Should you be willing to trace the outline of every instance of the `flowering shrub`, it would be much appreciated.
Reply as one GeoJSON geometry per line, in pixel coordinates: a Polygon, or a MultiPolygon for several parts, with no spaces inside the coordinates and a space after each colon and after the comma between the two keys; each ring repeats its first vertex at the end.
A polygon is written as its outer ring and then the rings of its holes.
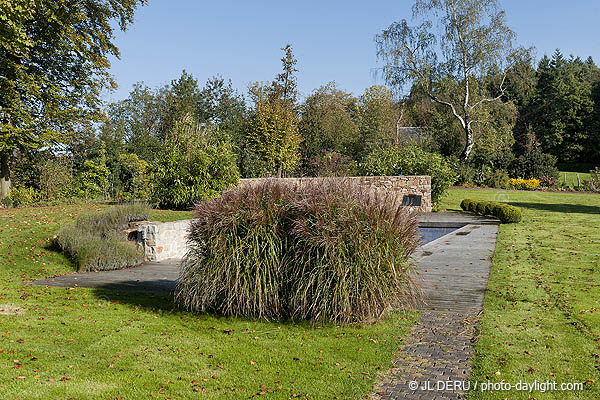
{"type": "Polygon", "coordinates": [[[540,185],[540,180],[535,178],[530,178],[532,179],[509,179],[508,184],[509,188],[525,190],[533,190],[537,189],[540,185]]]}

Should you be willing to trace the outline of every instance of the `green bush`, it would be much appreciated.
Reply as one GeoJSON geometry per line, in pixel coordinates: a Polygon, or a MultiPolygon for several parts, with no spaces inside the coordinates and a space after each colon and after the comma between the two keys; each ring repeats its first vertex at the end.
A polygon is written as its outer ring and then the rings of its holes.
{"type": "Polygon", "coordinates": [[[17,186],[12,188],[9,194],[3,201],[4,205],[8,207],[24,207],[29,206],[36,203],[40,201],[41,199],[40,193],[33,188],[29,187],[21,187],[17,186]]]}
{"type": "Polygon", "coordinates": [[[475,185],[475,183],[477,172],[476,168],[468,164],[464,163],[458,163],[457,168],[457,178],[455,184],[462,186],[471,186],[475,185]]]}
{"type": "Polygon", "coordinates": [[[499,208],[500,208],[506,205],[504,203],[492,202],[491,203],[491,212],[487,215],[496,216],[498,215],[500,211],[499,208]]]}
{"type": "Polygon", "coordinates": [[[504,205],[495,209],[496,213],[496,217],[503,223],[516,223],[522,221],[522,214],[520,210],[516,207],[509,205],[504,205]]]}
{"type": "Polygon", "coordinates": [[[486,186],[493,188],[505,188],[509,179],[509,176],[507,172],[502,170],[495,170],[487,175],[484,182],[486,186]]]}
{"type": "Polygon", "coordinates": [[[41,196],[44,201],[52,201],[63,200],[69,196],[69,191],[73,191],[72,182],[73,184],[72,170],[72,166],[67,157],[54,157],[44,161],[40,166],[39,185],[41,196]]]}
{"type": "Polygon", "coordinates": [[[61,249],[74,263],[78,270],[90,271],[95,270],[112,270],[137,265],[143,260],[143,253],[132,243],[127,241],[124,231],[130,222],[146,220],[149,218],[149,208],[141,203],[114,207],[102,213],[78,218],[75,223],[62,228],[57,235],[56,243],[61,249]]]}
{"type": "Polygon", "coordinates": [[[72,190],[71,196],[82,197],[89,199],[94,199],[105,198],[108,193],[108,180],[110,173],[106,163],[106,148],[104,142],[100,142],[101,145],[96,154],[84,160],[82,165],[78,169],[72,190]]]}
{"type": "Polygon", "coordinates": [[[460,206],[462,210],[467,211],[471,210],[470,209],[470,207],[471,203],[475,200],[469,199],[467,198],[462,201],[460,206]]]}
{"type": "Polygon", "coordinates": [[[484,201],[480,201],[468,199],[464,199],[461,203],[461,208],[466,211],[470,211],[485,216],[492,216],[498,218],[503,223],[513,223],[520,222],[522,218],[522,213],[518,208],[504,203],[484,201]]]}
{"type": "Polygon", "coordinates": [[[315,156],[310,160],[308,169],[311,173],[312,176],[323,177],[332,177],[353,176],[357,176],[357,163],[351,158],[334,151],[335,152],[328,152],[315,156]]]}
{"type": "Polygon", "coordinates": [[[177,128],[177,132],[172,132],[164,144],[162,152],[158,156],[153,172],[154,184],[152,196],[152,202],[161,208],[184,209],[192,206],[197,202],[217,196],[223,191],[237,184],[239,180],[239,174],[236,163],[236,157],[231,145],[217,130],[208,131],[198,126],[184,123],[182,128],[177,128]]]}
{"type": "Polygon", "coordinates": [[[494,215],[494,212],[495,204],[496,203],[487,201],[482,203],[484,203],[484,206],[483,211],[484,215],[494,215]]]}
{"type": "Polygon", "coordinates": [[[486,215],[486,208],[489,202],[485,201],[480,201],[476,203],[475,208],[475,212],[478,214],[482,215],[486,215]]]}
{"type": "Polygon", "coordinates": [[[427,175],[431,176],[432,193],[432,200],[434,205],[438,204],[445,192],[457,180],[456,165],[439,154],[426,152],[417,145],[411,144],[409,145],[392,145],[375,148],[366,158],[361,167],[363,175],[378,175],[382,176],[403,175],[427,175]]]}
{"type": "Polygon", "coordinates": [[[521,178],[523,179],[538,178],[542,176],[547,176],[557,178],[559,177],[559,172],[556,166],[557,158],[552,155],[543,153],[543,151],[538,147],[534,147],[533,149],[515,159],[511,164],[509,170],[510,176],[521,178]]]}
{"type": "Polygon", "coordinates": [[[409,257],[419,244],[417,221],[405,208],[396,205],[393,198],[379,195],[374,198],[366,191],[348,183],[325,179],[317,182],[307,182],[299,186],[275,180],[243,185],[215,199],[197,204],[196,217],[190,229],[190,250],[183,262],[176,291],[176,301],[188,310],[217,312],[226,315],[273,319],[300,319],[343,322],[378,320],[390,307],[405,307],[415,301],[415,290],[409,275],[409,257]]]}
{"type": "Polygon", "coordinates": [[[476,213],[476,207],[479,201],[473,200],[468,204],[468,211],[476,213]]]}
{"type": "Polygon", "coordinates": [[[118,197],[127,202],[139,200],[150,200],[151,186],[149,170],[149,164],[145,160],[141,160],[135,153],[119,154],[118,162],[120,173],[119,180],[121,184],[121,190],[118,194],[118,197]]]}

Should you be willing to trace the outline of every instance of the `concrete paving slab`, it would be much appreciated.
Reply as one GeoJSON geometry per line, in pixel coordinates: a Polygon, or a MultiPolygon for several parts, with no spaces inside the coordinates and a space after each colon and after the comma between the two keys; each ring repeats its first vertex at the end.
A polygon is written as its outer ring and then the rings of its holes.
{"type": "MultiPolygon", "coordinates": [[[[422,288],[425,302],[423,309],[428,310],[463,312],[472,312],[476,313],[480,312],[487,283],[499,225],[482,220],[474,220],[470,218],[465,218],[461,220],[468,224],[446,235],[419,248],[414,255],[417,268],[413,277],[416,283],[422,288]]],[[[460,221],[460,217],[452,216],[454,222],[460,221]]]]}
{"type": "Polygon", "coordinates": [[[121,290],[127,290],[158,293],[172,293],[175,288],[179,272],[179,267],[180,259],[169,259],[158,262],[151,262],[145,263],[137,267],[111,271],[105,271],[78,273],[63,275],[31,282],[33,284],[46,286],[71,287],[102,288],[121,290]]]}
{"type": "Polygon", "coordinates": [[[498,229],[497,221],[459,213],[438,213],[421,216],[420,222],[447,226],[451,224],[464,224],[462,228],[420,247],[414,255],[417,267],[412,276],[423,291],[424,302],[419,323],[413,327],[391,369],[381,376],[375,390],[369,398],[382,400],[403,399],[463,399],[471,368],[474,341],[478,323],[478,317],[482,310],[498,229]],[[461,382],[466,386],[435,390],[437,381],[461,382]],[[433,390],[428,390],[428,384],[433,386],[433,390]],[[411,386],[417,384],[416,389],[411,386]]]}

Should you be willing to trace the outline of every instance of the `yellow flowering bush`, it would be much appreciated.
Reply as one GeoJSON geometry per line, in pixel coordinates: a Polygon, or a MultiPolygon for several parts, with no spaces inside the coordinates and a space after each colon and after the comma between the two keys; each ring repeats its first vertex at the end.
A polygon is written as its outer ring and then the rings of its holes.
{"type": "Polygon", "coordinates": [[[511,188],[525,190],[533,190],[537,189],[540,185],[540,180],[535,178],[530,178],[532,179],[509,179],[508,182],[508,186],[511,188]]]}

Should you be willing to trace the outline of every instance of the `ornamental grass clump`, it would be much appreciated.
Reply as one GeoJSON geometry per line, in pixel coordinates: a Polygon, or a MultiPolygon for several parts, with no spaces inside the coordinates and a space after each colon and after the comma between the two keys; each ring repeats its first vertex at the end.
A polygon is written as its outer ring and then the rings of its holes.
{"type": "Polygon", "coordinates": [[[122,206],[113,207],[102,213],[80,217],[73,224],[63,227],[57,234],[56,243],[68,258],[72,260],[78,270],[89,271],[111,270],[123,268],[139,264],[143,259],[142,251],[134,244],[127,241],[127,237],[123,232],[130,222],[148,220],[150,208],[143,204],[131,204],[122,206]]]}
{"type": "Polygon", "coordinates": [[[277,319],[285,315],[286,301],[282,296],[287,279],[286,273],[293,255],[289,248],[289,204],[294,195],[295,187],[269,181],[264,184],[255,186],[245,185],[224,193],[221,197],[200,203],[196,206],[196,214],[189,230],[189,250],[182,263],[175,299],[190,310],[218,312],[224,315],[277,319]]]}
{"type": "Polygon", "coordinates": [[[390,307],[401,307],[409,305],[415,296],[414,288],[409,277],[409,258],[419,243],[418,226],[413,216],[396,202],[394,198],[377,192],[373,193],[350,184],[333,180],[306,186],[300,191],[292,205],[293,221],[291,235],[293,239],[294,255],[292,267],[289,272],[291,278],[290,305],[291,318],[338,321],[366,321],[377,318],[390,307]]]}
{"type": "Polygon", "coordinates": [[[190,228],[190,250],[183,262],[176,292],[176,301],[189,310],[265,319],[297,319],[340,322],[375,321],[393,307],[408,307],[417,301],[417,292],[409,276],[409,257],[419,244],[417,221],[413,215],[390,197],[364,190],[346,181],[325,179],[294,184],[269,179],[256,184],[246,184],[225,193],[219,198],[201,203],[196,207],[196,218],[190,228]]]}

